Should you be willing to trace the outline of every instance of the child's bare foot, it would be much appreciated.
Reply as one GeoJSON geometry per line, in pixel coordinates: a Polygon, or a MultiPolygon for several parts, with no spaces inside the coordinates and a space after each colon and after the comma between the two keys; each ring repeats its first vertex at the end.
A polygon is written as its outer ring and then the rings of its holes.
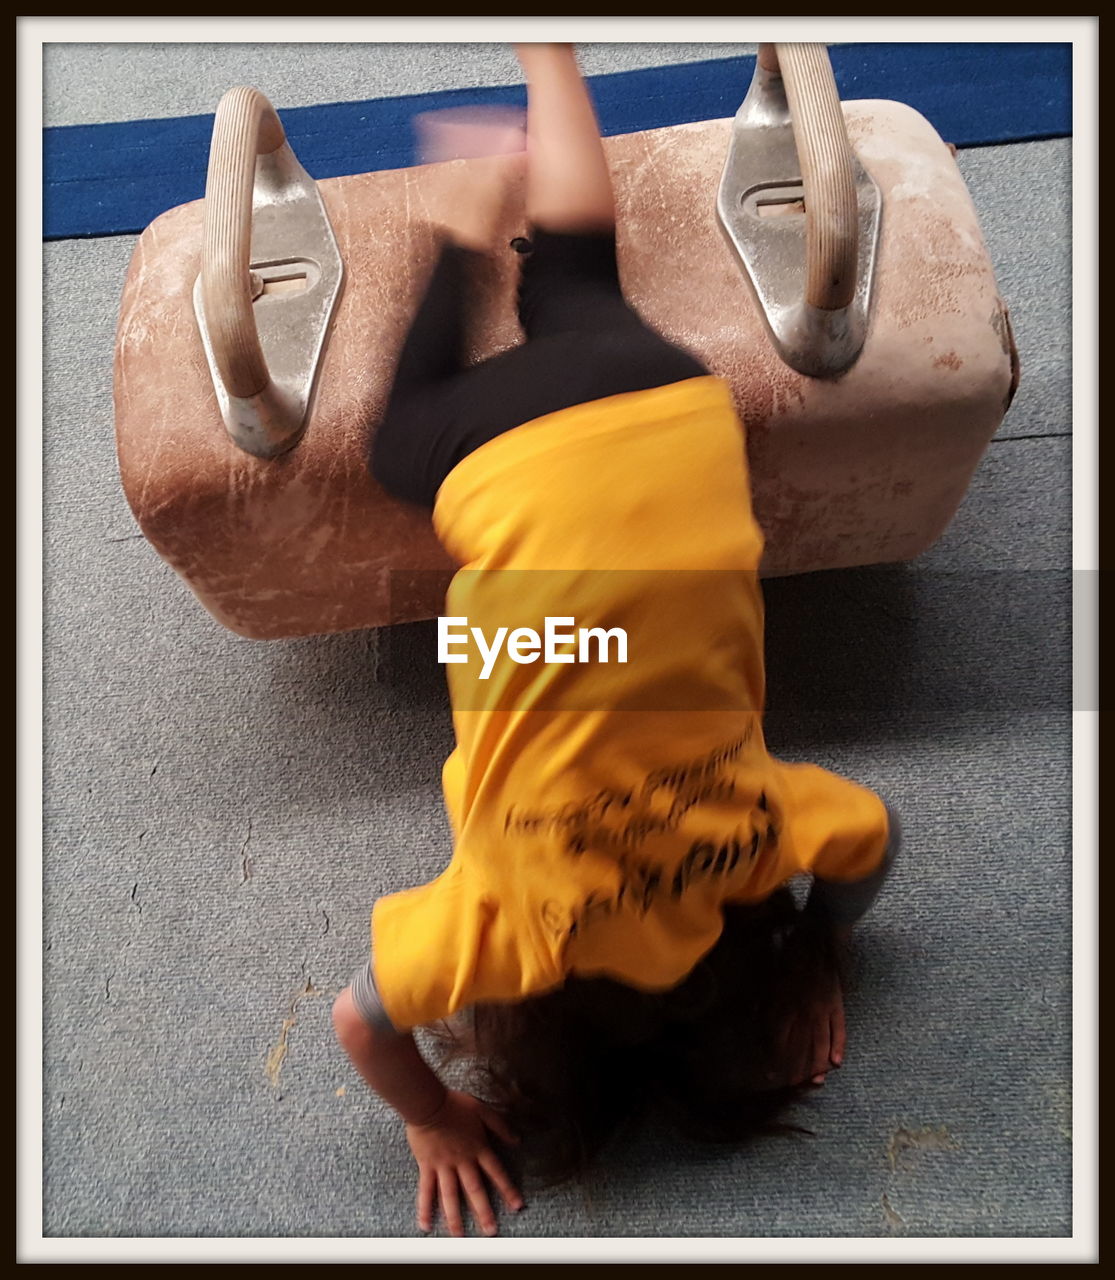
{"type": "Polygon", "coordinates": [[[491,106],[472,106],[421,113],[414,118],[420,161],[425,164],[458,159],[512,154],[525,151],[525,113],[519,108],[491,106]]]}
{"type": "Polygon", "coordinates": [[[521,198],[526,164],[526,140],[524,114],[516,109],[490,108],[465,108],[425,113],[414,118],[422,163],[436,163],[461,159],[470,160],[438,220],[456,243],[482,253],[493,246],[511,199],[521,198]]]}

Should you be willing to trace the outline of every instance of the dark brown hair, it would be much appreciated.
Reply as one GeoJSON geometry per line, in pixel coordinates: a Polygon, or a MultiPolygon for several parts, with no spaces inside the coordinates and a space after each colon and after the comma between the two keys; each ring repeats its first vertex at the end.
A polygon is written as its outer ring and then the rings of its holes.
{"type": "Polygon", "coordinates": [[[548,1186],[588,1172],[608,1138],[656,1104],[687,1138],[738,1144],[765,1132],[809,1132],[781,1115],[808,1085],[771,1085],[780,1078],[778,1038],[787,1010],[802,1004],[836,975],[838,959],[828,930],[810,914],[800,911],[785,888],[756,906],[725,905],[725,927],[719,941],[679,986],[662,993],[647,993],[606,978],[570,977],[560,989],[517,1003],[483,1004],[472,1009],[471,1026],[439,1035],[445,1061],[472,1058],[471,1088],[503,1112],[522,1139],[522,1172],[548,1186]]]}

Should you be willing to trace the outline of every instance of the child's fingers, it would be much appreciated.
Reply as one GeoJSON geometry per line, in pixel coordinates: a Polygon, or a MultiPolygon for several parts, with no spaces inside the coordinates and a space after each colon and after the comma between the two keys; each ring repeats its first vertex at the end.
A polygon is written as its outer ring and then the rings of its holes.
{"type": "Polygon", "coordinates": [[[767,1083],[772,1087],[780,1087],[804,1081],[810,1062],[811,1044],[807,1030],[803,1029],[799,1017],[794,1013],[787,1013],[781,1020],[773,1037],[773,1050],[770,1067],[767,1072],[767,1083]]]}
{"type": "Polygon", "coordinates": [[[494,1236],[497,1231],[496,1219],[491,1207],[487,1192],[477,1166],[470,1164],[463,1164],[458,1171],[461,1184],[477,1224],[485,1235],[494,1236]]]}
{"type": "Polygon", "coordinates": [[[504,1202],[510,1210],[518,1212],[523,1206],[523,1200],[518,1190],[493,1152],[485,1151],[478,1158],[478,1162],[500,1194],[504,1202]]]}
{"type": "Polygon", "coordinates": [[[822,1009],[815,1028],[811,1073],[814,1083],[823,1083],[825,1073],[831,1066],[832,1041],[831,1036],[831,1016],[822,1009]]]}
{"type": "Polygon", "coordinates": [[[838,1067],[842,1064],[846,1048],[846,1024],[842,999],[834,1011],[832,1022],[832,1052],[831,1059],[834,1065],[838,1067]]]}
{"type": "Polygon", "coordinates": [[[459,1188],[455,1169],[439,1170],[438,1175],[442,1209],[450,1235],[459,1237],[464,1235],[461,1212],[459,1188]]]}
{"type": "Polygon", "coordinates": [[[420,1230],[428,1232],[433,1229],[433,1225],[436,1179],[434,1171],[426,1167],[420,1167],[417,1200],[417,1219],[420,1230]]]}

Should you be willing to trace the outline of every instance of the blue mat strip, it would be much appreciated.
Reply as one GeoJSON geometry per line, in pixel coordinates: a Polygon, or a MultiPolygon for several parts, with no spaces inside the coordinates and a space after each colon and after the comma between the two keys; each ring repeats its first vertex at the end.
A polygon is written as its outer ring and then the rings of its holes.
{"type": "MultiPolygon", "coordinates": [[[[1072,130],[1071,45],[1007,43],[927,44],[846,44],[830,50],[841,97],[902,100],[925,115],[944,139],[958,146],[978,146],[1070,135],[1072,130]]],[[[207,115],[44,129],[44,239],[55,239],[137,233],[165,210],[203,196],[213,115],[207,115]]],[[[525,104],[522,85],[450,91],[282,110],[280,114],[291,145],[306,169],[317,179],[409,166],[415,162],[411,121],[418,112],[468,104],[525,104]]],[[[605,136],[734,115],[750,81],[755,59],[742,57],[596,76],[590,79],[605,136]]]]}

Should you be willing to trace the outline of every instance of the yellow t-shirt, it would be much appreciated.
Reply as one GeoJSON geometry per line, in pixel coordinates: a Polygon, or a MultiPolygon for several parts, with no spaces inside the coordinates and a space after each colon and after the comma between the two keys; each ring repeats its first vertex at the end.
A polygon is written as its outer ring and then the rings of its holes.
{"type": "Polygon", "coordinates": [[[887,844],[887,811],[875,793],[812,765],[785,764],[768,755],[763,738],[763,607],[758,575],[763,536],[752,515],[744,435],[726,383],[707,375],[647,391],[608,397],[535,419],[485,443],[456,465],[438,491],[433,517],[439,538],[461,566],[449,588],[444,616],[464,618],[491,642],[501,627],[544,633],[547,616],[567,635],[589,627],[626,632],[627,662],[621,663],[616,635],[602,662],[598,640],[551,650],[566,662],[515,661],[505,644],[483,678],[483,659],[470,644],[465,661],[446,665],[457,740],[442,775],[455,849],[447,869],[431,883],[379,899],[371,915],[376,983],[386,1012],[398,1029],[428,1023],[476,1002],[521,999],[559,986],[569,974],[606,975],[646,990],[664,990],[680,982],[720,936],[723,902],[761,900],[799,872],[855,881],[879,867],[887,844]]]}

